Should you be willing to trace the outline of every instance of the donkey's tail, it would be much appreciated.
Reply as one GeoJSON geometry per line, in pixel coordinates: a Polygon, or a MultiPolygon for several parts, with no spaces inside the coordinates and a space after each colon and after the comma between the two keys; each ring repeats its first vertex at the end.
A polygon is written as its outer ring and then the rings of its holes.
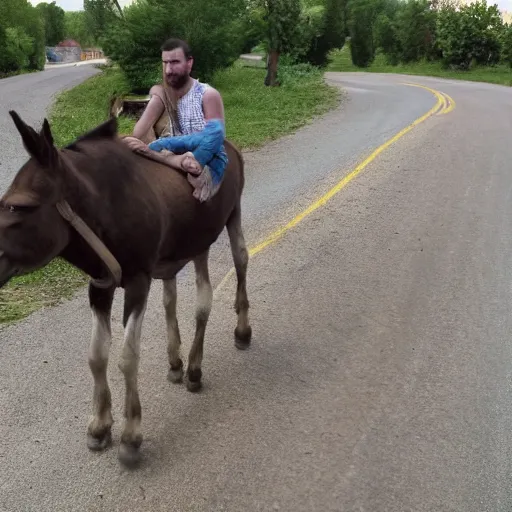
{"type": "Polygon", "coordinates": [[[245,181],[244,170],[245,172],[245,162],[242,153],[235,144],[227,139],[225,139],[224,143],[226,147],[231,147],[232,151],[236,156],[239,162],[240,171],[241,185],[240,193],[242,193],[244,187],[245,181]]]}

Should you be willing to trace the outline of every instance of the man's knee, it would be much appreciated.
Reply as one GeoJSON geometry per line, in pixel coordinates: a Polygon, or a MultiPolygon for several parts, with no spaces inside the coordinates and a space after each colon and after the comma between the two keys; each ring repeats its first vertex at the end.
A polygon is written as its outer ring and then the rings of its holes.
{"type": "Polygon", "coordinates": [[[208,120],[202,133],[201,141],[198,146],[193,152],[196,159],[203,165],[204,165],[212,159],[214,155],[218,154],[220,151],[224,142],[225,132],[224,123],[220,120],[213,119],[215,120],[208,120]]]}

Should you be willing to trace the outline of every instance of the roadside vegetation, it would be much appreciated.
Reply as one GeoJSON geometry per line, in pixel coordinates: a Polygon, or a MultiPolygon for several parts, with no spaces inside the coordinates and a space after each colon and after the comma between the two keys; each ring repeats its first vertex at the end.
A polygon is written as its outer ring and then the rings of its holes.
{"type": "Polygon", "coordinates": [[[441,62],[437,61],[432,62],[426,61],[394,65],[389,64],[385,56],[381,52],[377,53],[375,58],[371,65],[366,68],[362,69],[354,65],[351,60],[349,42],[343,49],[333,52],[331,56],[331,61],[328,67],[328,71],[356,72],[360,71],[376,73],[389,73],[422,76],[428,76],[471,81],[492,83],[507,86],[512,86],[512,71],[509,66],[503,64],[492,66],[474,66],[465,71],[461,70],[446,68],[441,62]]]}
{"type": "Polygon", "coordinates": [[[512,82],[512,27],[502,15],[495,4],[487,4],[484,0],[465,5],[451,0],[408,0],[404,1],[390,0],[350,0],[348,4],[350,12],[346,20],[346,34],[349,39],[345,45],[330,52],[328,71],[361,71],[433,76],[495,83],[510,86],[512,82]]]}

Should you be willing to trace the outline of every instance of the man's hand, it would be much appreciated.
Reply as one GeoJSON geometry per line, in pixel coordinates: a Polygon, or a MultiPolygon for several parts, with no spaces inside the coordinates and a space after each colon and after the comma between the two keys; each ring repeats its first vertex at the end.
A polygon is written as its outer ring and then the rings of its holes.
{"type": "Polygon", "coordinates": [[[122,139],[124,143],[126,143],[131,150],[137,153],[145,154],[149,154],[150,151],[148,146],[139,139],[135,137],[131,137],[129,136],[122,139]]]}
{"type": "Polygon", "coordinates": [[[147,145],[135,137],[127,136],[121,140],[134,152],[143,155],[153,160],[195,176],[199,176],[203,170],[194,157],[193,153],[189,152],[182,155],[177,155],[165,149],[158,151],[153,150],[147,145]]]}

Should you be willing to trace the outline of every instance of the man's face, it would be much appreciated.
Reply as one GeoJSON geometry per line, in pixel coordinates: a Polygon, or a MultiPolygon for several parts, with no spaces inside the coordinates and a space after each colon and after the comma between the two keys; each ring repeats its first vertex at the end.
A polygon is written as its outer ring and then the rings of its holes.
{"type": "Polygon", "coordinates": [[[163,68],[167,84],[171,87],[177,89],[181,88],[186,84],[191,72],[193,61],[193,59],[186,59],[183,49],[179,48],[174,50],[162,52],[162,56],[163,68]]]}

